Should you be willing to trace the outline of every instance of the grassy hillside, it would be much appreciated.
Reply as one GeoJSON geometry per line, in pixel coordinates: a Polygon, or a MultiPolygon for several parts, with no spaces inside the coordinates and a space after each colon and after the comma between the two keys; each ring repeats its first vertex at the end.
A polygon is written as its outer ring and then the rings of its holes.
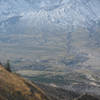
{"type": "Polygon", "coordinates": [[[8,70],[5,70],[1,65],[0,68],[0,100],[49,100],[46,96],[46,95],[40,88],[30,81],[28,81],[17,75],[7,71],[8,70]]]}

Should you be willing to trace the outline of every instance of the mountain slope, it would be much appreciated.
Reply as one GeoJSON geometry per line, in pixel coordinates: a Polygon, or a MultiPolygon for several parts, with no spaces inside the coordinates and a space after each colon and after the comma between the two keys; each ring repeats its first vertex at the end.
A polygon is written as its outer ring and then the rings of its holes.
{"type": "Polygon", "coordinates": [[[41,89],[31,82],[26,80],[15,74],[11,73],[7,71],[1,66],[0,67],[0,100],[49,100],[46,96],[46,95],[41,89]]]}
{"type": "Polygon", "coordinates": [[[39,85],[36,85],[32,82],[25,79],[16,74],[14,74],[10,72],[8,72],[5,68],[0,65],[0,100],[75,100],[73,99],[78,100],[98,100],[99,96],[93,95],[95,96],[89,95],[81,95],[81,93],[73,92],[74,91],[65,90],[61,88],[54,87],[43,84],[36,83],[39,85]],[[41,89],[39,88],[40,86],[41,88],[41,89]]]}
{"type": "Polygon", "coordinates": [[[64,89],[57,87],[50,86],[45,84],[40,84],[36,83],[40,86],[38,87],[42,87],[40,88],[43,89],[51,99],[52,100],[100,100],[100,95],[97,95],[89,93],[84,93],[86,92],[82,93],[78,91],[79,92],[77,92],[64,89]]]}

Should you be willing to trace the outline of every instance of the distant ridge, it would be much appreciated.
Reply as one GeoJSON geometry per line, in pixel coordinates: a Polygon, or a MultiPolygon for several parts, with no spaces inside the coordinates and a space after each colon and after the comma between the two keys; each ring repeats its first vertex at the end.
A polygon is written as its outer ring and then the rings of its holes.
{"type": "Polygon", "coordinates": [[[45,91],[47,95],[47,96],[51,98],[51,100],[100,100],[100,96],[89,94],[85,93],[81,94],[83,93],[78,93],[74,91],[66,90],[65,90],[61,88],[58,88],[54,87],[56,88],[47,85],[41,84],[37,85],[42,88],[41,89],[45,91]]]}
{"type": "Polygon", "coordinates": [[[84,95],[83,95],[79,97],[76,99],[74,100],[99,100],[99,99],[91,95],[86,94],[84,95]]]}

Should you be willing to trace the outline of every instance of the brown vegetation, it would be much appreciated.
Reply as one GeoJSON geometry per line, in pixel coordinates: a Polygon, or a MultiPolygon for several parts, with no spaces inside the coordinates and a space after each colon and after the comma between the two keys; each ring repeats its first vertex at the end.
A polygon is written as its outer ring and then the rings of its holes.
{"type": "Polygon", "coordinates": [[[46,94],[38,87],[33,83],[30,81],[28,81],[17,75],[7,71],[5,68],[0,65],[0,100],[49,100],[46,96],[46,94]]]}

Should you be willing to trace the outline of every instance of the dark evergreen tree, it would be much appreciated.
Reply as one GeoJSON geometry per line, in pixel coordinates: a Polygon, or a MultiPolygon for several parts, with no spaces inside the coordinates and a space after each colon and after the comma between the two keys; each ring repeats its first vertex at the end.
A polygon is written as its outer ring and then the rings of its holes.
{"type": "Polygon", "coordinates": [[[2,65],[1,61],[0,64],[1,65],[2,65]]]}
{"type": "Polygon", "coordinates": [[[8,71],[11,72],[11,67],[10,69],[11,65],[10,67],[10,62],[11,61],[7,60],[6,66],[5,66],[8,71]]]}

